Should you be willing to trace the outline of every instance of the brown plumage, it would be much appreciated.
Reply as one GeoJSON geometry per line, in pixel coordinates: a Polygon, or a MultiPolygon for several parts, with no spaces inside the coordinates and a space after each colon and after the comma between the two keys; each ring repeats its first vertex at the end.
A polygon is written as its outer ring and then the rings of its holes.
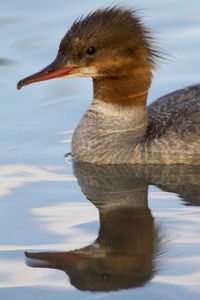
{"type": "MultiPolygon", "coordinates": [[[[109,54],[108,50],[110,50],[112,55],[116,53],[112,50],[121,50],[117,54],[116,58],[122,57],[124,59],[130,58],[133,65],[138,65],[142,62],[152,68],[155,68],[158,57],[161,58],[161,53],[156,46],[150,30],[141,20],[137,15],[135,10],[131,10],[116,6],[111,8],[99,9],[89,14],[85,17],[81,17],[75,21],[60,43],[59,55],[64,55],[69,49],[73,49],[75,42],[78,49],[78,57],[85,57],[86,49],[90,46],[95,46],[97,53],[103,54],[103,50],[107,50],[105,54],[106,58],[109,54]]],[[[90,58],[86,61],[90,64],[90,58]]],[[[96,59],[94,56],[92,62],[96,59]]],[[[114,55],[111,60],[115,59],[114,55]]]]}

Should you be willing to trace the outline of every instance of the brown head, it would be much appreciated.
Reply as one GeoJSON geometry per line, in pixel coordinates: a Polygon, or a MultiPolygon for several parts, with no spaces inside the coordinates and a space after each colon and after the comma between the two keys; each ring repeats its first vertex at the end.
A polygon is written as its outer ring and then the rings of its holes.
{"type": "Polygon", "coordinates": [[[69,30],[62,39],[60,45],[56,59],[48,66],[39,72],[24,79],[18,82],[17,88],[19,89],[23,86],[34,82],[52,79],[59,77],[91,77],[96,79],[103,78],[113,78],[130,75],[129,73],[139,70],[144,70],[150,74],[155,66],[156,59],[159,57],[159,52],[153,46],[153,40],[149,30],[141,21],[138,17],[135,11],[130,10],[118,7],[113,7],[94,11],[84,18],[83,17],[74,22],[69,30]]]}

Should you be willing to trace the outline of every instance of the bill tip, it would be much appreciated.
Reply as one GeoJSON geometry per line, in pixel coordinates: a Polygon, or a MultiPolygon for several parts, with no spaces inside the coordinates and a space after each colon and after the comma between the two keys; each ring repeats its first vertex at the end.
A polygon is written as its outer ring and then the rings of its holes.
{"type": "Polygon", "coordinates": [[[19,81],[17,84],[17,89],[20,90],[21,89],[23,85],[22,81],[19,81]]]}

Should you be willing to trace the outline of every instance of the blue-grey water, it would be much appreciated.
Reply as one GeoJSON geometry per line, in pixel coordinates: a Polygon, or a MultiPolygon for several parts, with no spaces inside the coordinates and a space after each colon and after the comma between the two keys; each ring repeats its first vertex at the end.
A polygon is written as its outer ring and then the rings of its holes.
{"type": "MultiPolygon", "coordinates": [[[[116,4],[110,0],[95,1],[43,0],[0,0],[0,30],[1,34],[0,61],[0,259],[0,299],[126,299],[148,299],[157,300],[200,299],[200,168],[174,166],[170,167],[140,166],[125,168],[118,166],[95,167],[89,164],[74,163],[64,157],[65,153],[69,152],[72,134],[81,116],[88,106],[92,97],[92,88],[91,79],[60,79],[34,84],[17,91],[16,84],[18,80],[39,70],[51,62],[55,57],[60,40],[75,18],[101,6],[116,4]]],[[[169,61],[163,64],[155,75],[149,97],[149,103],[161,95],[194,83],[200,82],[199,70],[200,26],[200,0],[170,0],[166,1],[150,0],[130,1],[119,2],[130,6],[144,9],[141,13],[160,41],[164,50],[169,54],[169,61]]]]}

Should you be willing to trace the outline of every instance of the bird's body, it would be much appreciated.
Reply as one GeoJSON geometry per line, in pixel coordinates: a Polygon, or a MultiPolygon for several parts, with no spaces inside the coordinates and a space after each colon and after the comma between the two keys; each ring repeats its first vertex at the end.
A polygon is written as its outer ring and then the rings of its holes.
{"type": "Polygon", "coordinates": [[[157,100],[147,108],[147,97],[152,78],[152,72],[155,67],[156,61],[160,54],[155,48],[150,31],[137,16],[135,11],[115,7],[96,11],[75,22],[62,40],[60,46],[56,60],[45,69],[19,82],[18,88],[33,82],[51,79],[58,77],[93,77],[94,100],[84,115],[75,131],[72,141],[72,153],[75,158],[83,161],[101,164],[132,163],[165,164],[200,164],[200,85],[195,85],[169,94],[157,100]]]}
{"type": "Polygon", "coordinates": [[[173,163],[200,164],[200,85],[195,85],[187,88],[182,89],[162,97],[151,104],[147,109],[141,106],[133,107],[122,107],[97,100],[93,101],[90,107],[84,115],[75,131],[72,141],[72,148],[75,156],[84,161],[97,162],[101,164],[124,163],[175,164],[173,163]]]}

